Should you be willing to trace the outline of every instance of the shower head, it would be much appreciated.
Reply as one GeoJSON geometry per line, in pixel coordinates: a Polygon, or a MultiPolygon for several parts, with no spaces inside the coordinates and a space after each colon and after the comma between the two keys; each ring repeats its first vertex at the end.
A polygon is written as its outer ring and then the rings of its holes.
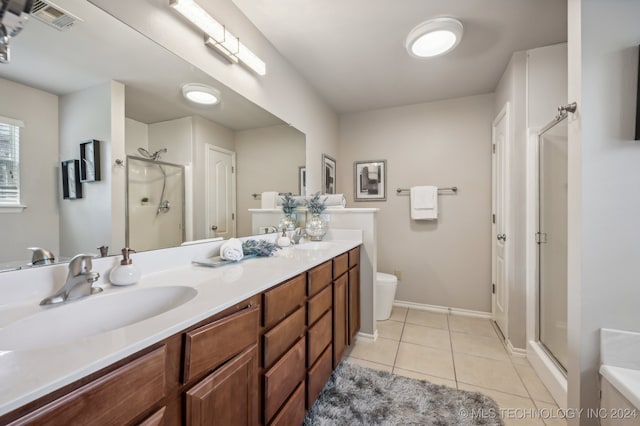
{"type": "Polygon", "coordinates": [[[143,156],[152,160],[156,161],[160,159],[160,154],[168,152],[167,148],[164,148],[157,151],[153,153],[150,153],[147,149],[140,147],[142,148],[138,148],[138,152],[143,156]]]}

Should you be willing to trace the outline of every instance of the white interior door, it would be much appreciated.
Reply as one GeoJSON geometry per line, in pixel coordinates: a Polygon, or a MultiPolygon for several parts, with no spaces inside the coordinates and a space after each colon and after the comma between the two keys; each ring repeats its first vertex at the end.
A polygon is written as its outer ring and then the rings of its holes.
{"type": "Polygon", "coordinates": [[[492,258],[492,313],[493,319],[505,337],[508,335],[508,304],[507,255],[506,246],[508,237],[507,228],[508,166],[509,128],[509,106],[507,102],[494,121],[492,127],[493,153],[492,158],[493,180],[493,205],[492,228],[493,241],[492,258]]]}
{"type": "Polygon", "coordinates": [[[221,237],[228,239],[236,236],[236,214],[235,210],[236,198],[235,165],[235,153],[212,145],[207,145],[206,180],[206,220],[207,238],[221,237]]]}

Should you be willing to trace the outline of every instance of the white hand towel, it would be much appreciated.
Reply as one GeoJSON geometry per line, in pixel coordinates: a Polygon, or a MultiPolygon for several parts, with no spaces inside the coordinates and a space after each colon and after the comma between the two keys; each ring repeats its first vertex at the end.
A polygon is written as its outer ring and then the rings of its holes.
{"type": "Polygon", "coordinates": [[[438,192],[437,187],[433,186],[420,186],[410,188],[411,208],[411,219],[416,220],[428,220],[437,219],[438,215],[437,196],[438,192]]]}
{"type": "Polygon", "coordinates": [[[268,192],[263,192],[261,195],[261,208],[264,209],[272,209],[276,208],[276,198],[278,197],[278,193],[274,191],[266,191],[268,192]]]}
{"type": "Polygon", "coordinates": [[[222,244],[220,248],[220,257],[224,260],[237,261],[241,260],[244,256],[241,241],[235,238],[232,238],[222,244]]]}
{"type": "Polygon", "coordinates": [[[346,207],[346,199],[344,195],[345,194],[328,194],[324,195],[321,195],[321,200],[324,200],[326,196],[325,206],[328,208],[333,207],[343,208],[346,207]]]}

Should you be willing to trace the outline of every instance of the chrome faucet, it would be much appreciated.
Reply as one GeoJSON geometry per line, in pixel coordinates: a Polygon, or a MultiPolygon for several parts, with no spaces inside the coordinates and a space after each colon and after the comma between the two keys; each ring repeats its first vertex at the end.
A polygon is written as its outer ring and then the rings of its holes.
{"type": "Polygon", "coordinates": [[[64,286],[53,295],[42,300],[39,305],[47,305],[61,303],[94,294],[102,291],[102,288],[93,286],[100,276],[98,272],[91,271],[92,267],[92,256],[84,254],[78,254],[70,261],[68,275],[64,286]]]}
{"type": "Polygon", "coordinates": [[[307,236],[306,231],[306,230],[300,227],[296,228],[291,237],[293,244],[299,244],[301,239],[307,236]]]}

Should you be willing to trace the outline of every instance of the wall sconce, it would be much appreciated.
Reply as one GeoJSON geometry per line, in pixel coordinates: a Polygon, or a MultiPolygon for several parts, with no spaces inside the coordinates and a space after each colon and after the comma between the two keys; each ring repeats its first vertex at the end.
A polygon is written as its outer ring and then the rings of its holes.
{"type": "Polygon", "coordinates": [[[79,160],[75,159],[76,160],[68,160],[61,163],[63,190],[63,199],[78,199],[82,198],[82,188],[80,178],[80,173],[79,160]]]}
{"type": "Polygon", "coordinates": [[[256,73],[262,76],[266,75],[266,66],[264,62],[241,42],[238,37],[234,36],[226,27],[217,21],[193,0],[170,0],[170,5],[186,19],[205,34],[205,44],[215,50],[232,63],[241,63],[256,73]]]}
{"type": "Polygon", "coordinates": [[[97,140],[92,140],[80,144],[80,182],[92,182],[101,180],[100,153],[100,142],[97,140]]]}

